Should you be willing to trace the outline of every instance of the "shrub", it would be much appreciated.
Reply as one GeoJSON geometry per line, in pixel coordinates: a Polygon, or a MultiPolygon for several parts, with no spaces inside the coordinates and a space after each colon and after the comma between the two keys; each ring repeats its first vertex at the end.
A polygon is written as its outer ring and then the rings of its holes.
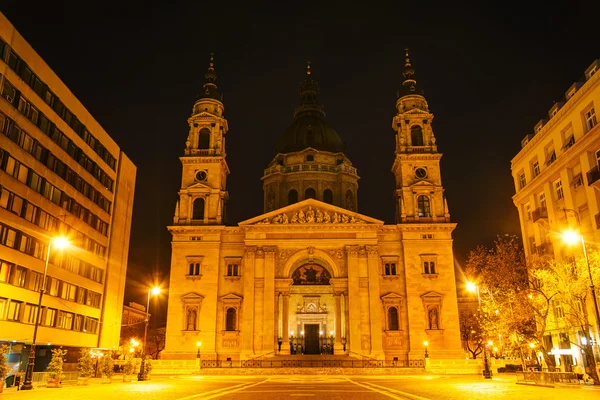
{"type": "Polygon", "coordinates": [[[134,371],[134,366],[133,357],[132,353],[128,352],[125,356],[125,363],[123,369],[123,373],[126,375],[131,375],[134,371]]]}
{"type": "Polygon", "coordinates": [[[62,372],[63,372],[63,357],[67,354],[67,350],[63,350],[62,347],[53,349],[52,350],[52,357],[50,362],[46,370],[48,373],[48,379],[55,379],[62,380],[64,376],[62,372]]]}
{"type": "Polygon", "coordinates": [[[92,376],[94,372],[94,366],[93,361],[91,355],[90,349],[86,348],[82,348],[80,351],[80,355],[78,368],[79,372],[79,376],[83,378],[88,378],[92,376]]]}
{"type": "Polygon", "coordinates": [[[112,358],[113,353],[112,351],[108,351],[103,358],[103,362],[102,371],[104,375],[108,378],[112,378],[113,374],[114,374],[113,357],[112,358]]]}
{"type": "Polygon", "coordinates": [[[9,351],[9,347],[7,345],[4,345],[0,346],[0,381],[3,381],[6,377],[9,371],[9,368],[7,360],[8,355],[9,351]]]}

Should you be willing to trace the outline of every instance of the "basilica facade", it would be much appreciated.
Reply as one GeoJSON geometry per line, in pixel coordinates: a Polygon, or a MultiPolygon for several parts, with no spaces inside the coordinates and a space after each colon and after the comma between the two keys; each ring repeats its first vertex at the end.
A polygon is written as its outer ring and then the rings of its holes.
{"type": "Polygon", "coordinates": [[[425,345],[432,358],[464,358],[460,340],[452,241],[452,232],[456,226],[451,220],[441,181],[439,154],[431,124],[433,116],[419,87],[407,53],[402,85],[399,91],[391,127],[395,132],[395,159],[392,169],[396,184],[395,197],[397,220],[395,225],[358,213],[358,173],[344,153],[345,146],[337,132],[327,124],[318,96],[319,88],[308,65],[301,87],[301,99],[291,124],[275,144],[275,155],[263,173],[264,209],[262,214],[233,226],[225,226],[224,218],[229,197],[226,183],[229,172],[225,150],[228,125],[212,59],[206,77],[206,81],[189,119],[189,132],[182,158],[182,182],[173,222],[168,228],[172,235],[172,251],[166,343],[162,358],[171,359],[195,358],[200,352],[202,359],[233,360],[296,354],[330,354],[386,360],[424,357],[425,345]]]}

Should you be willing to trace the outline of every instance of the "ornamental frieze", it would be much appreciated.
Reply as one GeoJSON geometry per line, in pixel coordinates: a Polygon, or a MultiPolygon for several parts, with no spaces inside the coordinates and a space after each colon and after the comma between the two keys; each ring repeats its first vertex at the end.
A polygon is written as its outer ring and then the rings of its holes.
{"type": "Polygon", "coordinates": [[[367,222],[360,218],[343,214],[339,214],[336,212],[331,213],[309,206],[292,213],[281,213],[272,218],[265,218],[258,224],[309,224],[313,223],[324,224],[363,224],[367,222]]]}

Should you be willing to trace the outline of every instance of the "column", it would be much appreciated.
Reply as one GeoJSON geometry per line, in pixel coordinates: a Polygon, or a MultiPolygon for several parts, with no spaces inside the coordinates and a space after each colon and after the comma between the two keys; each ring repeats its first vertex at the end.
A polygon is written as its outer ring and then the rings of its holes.
{"type": "Polygon", "coordinates": [[[349,329],[349,335],[347,344],[347,348],[351,352],[361,354],[361,344],[360,323],[361,311],[360,304],[359,283],[358,246],[346,246],[348,271],[348,321],[347,319],[348,325],[353,327],[353,329],[349,329]]]}
{"type": "Polygon", "coordinates": [[[262,350],[267,353],[275,351],[277,348],[277,337],[275,329],[275,272],[275,256],[276,246],[264,246],[263,248],[265,257],[264,261],[263,280],[264,284],[263,303],[263,339],[262,350]]]}
{"type": "Polygon", "coordinates": [[[262,352],[263,343],[264,325],[264,274],[265,256],[263,248],[258,248],[256,252],[254,286],[255,290],[254,295],[254,317],[255,319],[254,324],[253,349],[255,354],[262,352]]]}
{"type": "Polygon", "coordinates": [[[244,296],[243,303],[243,315],[242,319],[243,323],[240,327],[242,331],[242,339],[241,358],[244,359],[251,358],[254,353],[253,349],[254,327],[254,276],[255,264],[256,246],[248,246],[243,261],[243,292],[244,296]]]}
{"type": "Polygon", "coordinates": [[[290,355],[289,336],[289,292],[283,292],[283,318],[282,339],[281,354],[290,355]]]}
{"type": "Polygon", "coordinates": [[[342,293],[339,292],[334,293],[336,310],[335,311],[335,337],[334,350],[334,354],[343,354],[342,335],[342,318],[341,297],[342,293]]]}
{"type": "Polygon", "coordinates": [[[382,337],[382,328],[381,323],[382,319],[381,312],[380,283],[380,261],[377,246],[366,246],[369,278],[369,310],[370,324],[371,346],[371,353],[372,357],[379,358],[383,358],[382,337]]]}

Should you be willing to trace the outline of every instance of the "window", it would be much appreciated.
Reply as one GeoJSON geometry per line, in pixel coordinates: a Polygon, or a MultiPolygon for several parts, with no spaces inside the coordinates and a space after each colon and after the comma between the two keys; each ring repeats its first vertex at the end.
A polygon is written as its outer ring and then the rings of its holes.
{"type": "Polygon", "coordinates": [[[58,321],[56,327],[59,328],[71,330],[73,325],[74,314],[69,312],[62,311],[58,311],[58,321]]]}
{"type": "Polygon", "coordinates": [[[307,155],[306,157],[306,161],[309,162],[313,162],[314,160],[314,155],[307,155]]]}
{"type": "Polygon", "coordinates": [[[61,281],[53,277],[47,277],[46,288],[46,293],[52,296],[57,296],[59,292],[60,283],[61,281]]]}
{"type": "Polygon", "coordinates": [[[525,187],[526,183],[526,179],[525,174],[524,172],[520,172],[518,176],[519,185],[519,189],[523,189],[525,187]]]}
{"type": "Polygon", "coordinates": [[[204,219],[205,207],[205,200],[202,198],[198,198],[194,200],[193,207],[193,214],[192,219],[197,220],[202,220],[204,219]]]}
{"type": "Polygon", "coordinates": [[[227,309],[226,314],[226,330],[229,331],[235,331],[236,329],[236,324],[237,320],[236,309],[232,307],[231,307],[227,309]]]}
{"type": "Polygon", "coordinates": [[[525,206],[525,220],[527,221],[531,220],[531,207],[530,203],[526,203],[525,206]]]}
{"type": "Polygon", "coordinates": [[[231,263],[227,265],[227,276],[231,276],[229,277],[235,276],[239,276],[239,265],[234,263],[231,263]]]}
{"type": "Polygon", "coordinates": [[[435,254],[429,254],[427,255],[423,255],[421,256],[422,262],[422,274],[425,275],[436,275],[438,272],[436,267],[437,257],[435,254]]]}
{"type": "Polygon", "coordinates": [[[536,159],[532,164],[532,175],[534,178],[538,176],[540,174],[540,170],[539,163],[536,159]]]}
{"type": "Polygon", "coordinates": [[[546,158],[545,165],[548,166],[553,163],[556,159],[556,154],[553,148],[554,147],[548,147],[550,148],[546,149],[546,158]]]}
{"type": "Polygon", "coordinates": [[[5,261],[0,260],[0,282],[9,282],[10,273],[12,265],[12,264],[9,263],[5,261]]]}
{"type": "Polygon", "coordinates": [[[210,130],[206,128],[202,128],[199,133],[198,144],[198,149],[209,149],[210,145],[210,130]]]}
{"type": "Polygon", "coordinates": [[[575,140],[574,135],[571,134],[568,138],[566,138],[564,146],[563,145],[564,150],[566,150],[573,146],[575,144],[575,140]]]}
{"type": "Polygon", "coordinates": [[[74,317],[73,330],[77,331],[81,331],[83,328],[83,321],[84,317],[81,315],[75,315],[74,317]]]}
{"type": "Polygon", "coordinates": [[[585,112],[585,117],[586,131],[588,131],[595,127],[597,123],[597,121],[594,108],[591,108],[589,111],[585,112]]]}
{"type": "Polygon", "coordinates": [[[564,312],[561,302],[557,300],[554,300],[553,302],[555,318],[558,319],[564,318],[565,315],[564,312]]]}
{"type": "Polygon", "coordinates": [[[399,330],[399,326],[398,309],[395,307],[390,307],[388,310],[388,330],[396,331],[399,330]]]}
{"type": "Polygon", "coordinates": [[[35,322],[37,315],[38,306],[33,304],[25,304],[23,318],[22,322],[30,324],[35,324],[35,322]]]}
{"type": "Polygon", "coordinates": [[[63,282],[61,289],[60,297],[66,300],[75,301],[76,297],[77,286],[74,285],[69,283],[63,282]]]}
{"type": "Polygon", "coordinates": [[[546,209],[546,202],[545,193],[541,193],[539,196],[539,204],[540,208],[546,209]]]}
{"type": "Polygon", "coordinates": [[[417,200],[418,208],[418,216],[421,217],[430,217],[430,202],[428,197],[424,195],[420,195],[417,200]]]}
{"type": "Polygon", "coordinates": [[[93,318],[85,317],[84,328],[83,332],[92,333],[96,333],[98,324],[98,320],[93,318]]]}
{"type": "Polygon", "coordinates": [[[328,204],[333,204],[333,194],[331,190],[329,189],[325,189],[323,193],[323,201],[328,204]]]}
{"type": "Polygon", "coordinates": [[[48,308],[46,308],[46,311],[45,316],[43,319],[43,325],[52,327],[55,326],[57,311],[56,309],[48,308]]]}
{"type": "Polygon", "coordinates": [[[30,270],[28,272],[28,281],[29,289],[36,291],[40,291],[41,287],[42,289],[43,274],[30,270]]]}
{"type": "Polygon", "coordinates": [[[100,308],[101,296],[99,293],[94,292],[88,289],[86,299],[86,304],[91,307],[100,308]]]}
{"type": "Polygon", "coordinates": [[[197,276],[200,275],[200,263],[196,262],[197,263],[190,263],[189,266],[189,275],[197,276]]]}
{"type": "Polygon", "coordinates": [[[294,189],[293,189],[288,192],[288,205],[290,205],[298,202],[298,192],[294,189]]]}
{"type": "Polygon", "coordinates": [[[0,298],[0,320],[2,320],[6,319],[5,314],[8,309],[8,299],[6,298],[0,298]]]}
{"type": "Polygon", "coordinates": [[[8,309],[8,313],[6,317],[7,320],[12,321],[18,321],[20,320],[21,308],[23,303],[18,301],[12,300],[11,299],[9,305],[8,309]]]}
{"type": "Polygon", "coordinates": [[[564,198],[564,194],[562,184],[563,183],[559,180],[554,183],[554,184],[557,200],[563,199],[564,198]]]}
{"type": "Polygon", "coordinates": [[[416,125],[411,127],[411,145],[414,146],[424,146],[424,143],[422,129],[420,126],[416,125]]]}
{"type": "Polygon", "coordinates": [[[384,268],[385,275],[389,275],[387,276],[393,275],[397,275],[396,266],[396,264],[394,263],[385,263],[384,268]]]}
{"type": "Polygon", "coordinates": [[[577,188],[583,185],[583,177],[581,173],[578,173],[578,174],[574,176],[572,182],[573,188],[577,188]]]}
{"type": "Polygon", "coordinates": [[[316,197],[316,192],[314,188],[309,188],[305,190],[305,199],[315,199],[316,197]]]}
{"type": "Polygon", "coordinates": [[[15,266],[11,269],[10,282],[11,284],[17,286],[21,287],[25,287],[27,269],[21,266],[15,266]]]}

